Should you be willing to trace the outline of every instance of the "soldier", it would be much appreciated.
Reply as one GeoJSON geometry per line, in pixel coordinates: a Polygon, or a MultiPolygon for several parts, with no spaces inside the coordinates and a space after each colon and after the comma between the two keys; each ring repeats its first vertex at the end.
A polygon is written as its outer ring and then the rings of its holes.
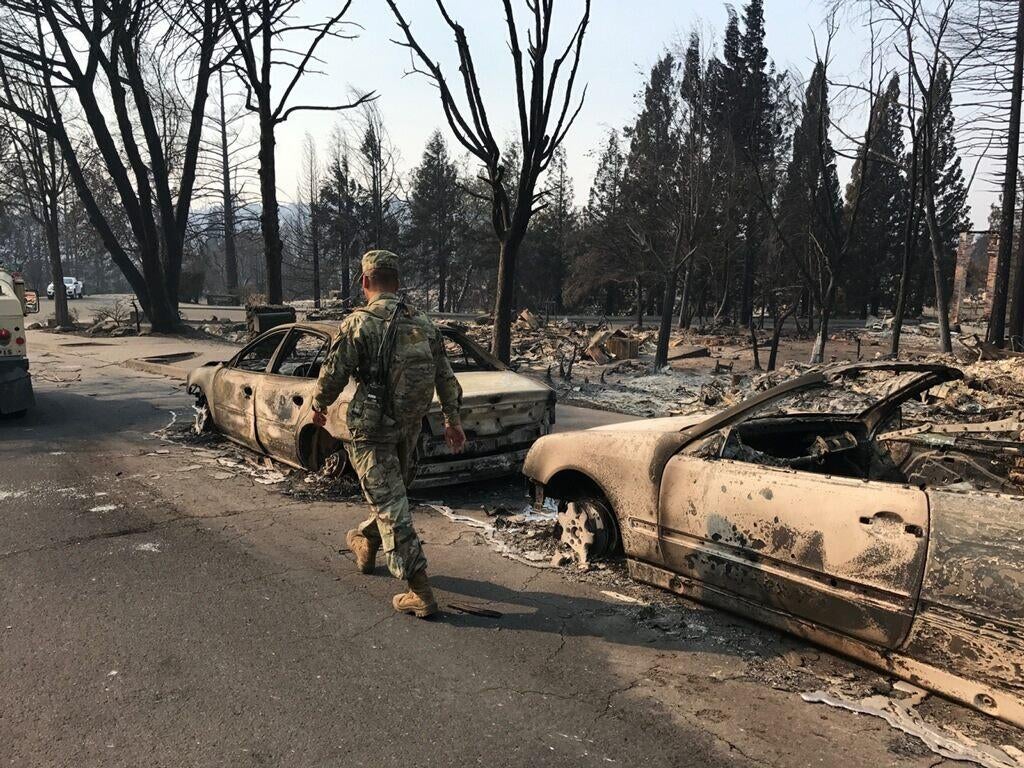
{"type": "Polygon", "coordinates": [[[452,453],[461,452],[466,439],[460,423],[461,388],[444,351],[442,336],[430,320],[396,296],[399,286],[398,257],[389,251],[373,250],[362,256],[362,288],[368,303],[343,320],[338,337],[321,369],[313,404],[313,423],[324,426],[326,409],[335,401],[352,376],[359,384],[348,406],[347,421],[352,438],[346,449],[371,509],[371,517],[347,533],[346,541],[362,574],[373,572],[377,551],[383,549],[388,568],[396,578],[408,581],[409,591],[393,597],[394,609],[423,618],[438,612],[426,573],[426,560],[412,522],[406,490],[414,472],[413,457],[423,418],[431,404],[435,387],[440,400],[445,421],[445,439],[452,453]]]}

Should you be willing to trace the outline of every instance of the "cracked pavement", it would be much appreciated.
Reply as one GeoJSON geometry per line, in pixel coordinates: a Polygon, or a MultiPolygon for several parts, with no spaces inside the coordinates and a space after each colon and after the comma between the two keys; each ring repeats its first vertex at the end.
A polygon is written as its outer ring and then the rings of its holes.
{"type": "MultiPolygon", "coordinates": [[[[789,638],[627,582],[613,568],[584,577],[563,569],[542,570],[501,557],[479,535],[425,507],[415,512],[440,604],[472,603],[501,613],[500,619],[450,611],[434,622],[393,614],[389,598],[401,588],[380,565],[372,577],[356,574],[343,533],[366,514],[363,504],[297,501],[244,475],[214,480],[212,468],[194,469],[189,447],[164,443],[152,433],[167,423],[169,410],[187,414],[190,402],[177,382],[111,365],[110,354],[92,356],[88,347],[63,350],[58,336],[36,344],[37,407],[25,420],[0,422],[0,683],[0,758],[16,766],[485,765],[818,766],[841,760],[845,766],[952,766],[879,721],[800,701],[799,692],[819,680],[838,680],[867,687],[887,684],[880,677],[789,638]],[[678,630],[664,631],[635,605],[614,601],[606,590],[628,592],[671,614],[678,630]],[[45,373],[76,367],[76,381],[46,381],[45,373]]],[[[430,492],[461,514],[480,514],[474,493],[515,493],[507,488],[430,492]]]]}

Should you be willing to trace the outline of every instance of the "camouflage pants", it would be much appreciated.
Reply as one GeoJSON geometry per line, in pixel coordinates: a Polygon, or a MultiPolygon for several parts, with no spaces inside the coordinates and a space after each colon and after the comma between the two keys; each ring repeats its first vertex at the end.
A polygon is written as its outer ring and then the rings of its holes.
{"type": "Polygon", "coordinates": [[[406,490],[414,471],[414,451],[419,435],[419,425],[414,428],[403,432],[396,441],[381,441],[357,437],[346,446],[350,460],[359,478],[365,496],[371,508],[371,516],[359,526],[360,532],[373,543],[378,544],[384,554],[389,571],[398,579],[407,580],[427,566],[420,541],[414,529],[406,490]]]}

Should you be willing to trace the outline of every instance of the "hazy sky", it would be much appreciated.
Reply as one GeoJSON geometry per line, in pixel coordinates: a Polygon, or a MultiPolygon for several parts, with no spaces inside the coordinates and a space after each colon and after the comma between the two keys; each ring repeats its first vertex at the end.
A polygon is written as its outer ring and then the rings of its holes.
{"type": "MultiPolygon", "coordinates": [[[[585,201],[596,163],[595,152],[608,128],[627,125],[637,112],[636,96],[652,63],[667,47],[682,43],[695,28],[705,33],[706,40],[718,48],[727,17],[725,3],[678,0],[594,0],[578,81],[589,85],[585,104],[565,144],[579,204],[585,201]]],[[[375,90],[392,139],[400,152],[403,172],[418,163],[428,136],[436,128],[442,129],[453,153],[462,154],[447,128],[436,91],[423,75],[406,75],[410,67],[409,52],[390,41],[400,34],[385,0],[355,0],[347,18],[363,27],[355,40],[328,40],[321,48],[323,76],[308,76],[294,92],[291,103],[338,103],[349,98],[350,89],[375,90]]],[[[467,30],[492,125],[501,143],[518,127],[510,55],[507,48],[502,3],[497,0],[447,0],[446,6],[467,30]]],[[[823,46],[825,5],[821,0],[764,0],[768,52],[778,68],[808,74],[814,61],[815,39],[823,46]]],[[[301,149],[306,132],[324,148],[339,115],[326,112],[299,112],[278,129],[278,177],[283,197],[294,198],[301,165],[301,149]]],[[[432,0],[399,0],[399,5],[424,48],[457,80],[453,41],[432,0]]],[[[865,58],[868,37],[856,20],[846,19],[833,46],[832,75],[856,78],[865,58]]],[[[579,0],[558,0],[554,25],[556,41],[566,41],[583,5],[579,0]]],[[[980,179],[972,190],[973,218],[981,224],[994,194],[980,179]]],[[[335,9],[339,0],[306,0],[304,14],[311,18],[335,9]]],[[[837,118],[860,122],[860,108],[838,104],[833,108],[837,118]]],[[[525,5],[518,0],[514,4],[525,21],[525,5]]]]}

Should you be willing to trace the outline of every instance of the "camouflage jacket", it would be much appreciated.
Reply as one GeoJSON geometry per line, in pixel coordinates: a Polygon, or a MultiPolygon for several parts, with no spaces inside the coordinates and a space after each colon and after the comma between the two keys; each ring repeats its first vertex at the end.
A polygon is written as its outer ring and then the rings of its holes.
{"type": "MultiPolygon", "coordinates": [[[[397,303],[397,295],[383,292],[363,310],[354,312],[342,321],[339,333],[321,370],[314,397],[315,409],[323,411],[336,400],[352,377],[359,383],[349,406],[348,421],[350,431],[376,436],[387,435],[402,426],[385,417],[383,425],[377,418],[371,418],[364,413],[368,382],[374,381],[377,375],[377,355],[387,323],[386,318],[391,316],[397,303]]],[[[462,390],[445,353],[442,335],[426,315],[410,307],[411,321],[420,328],[428,341],[433,358],[433,381],[447,424],[459,425],[462,390]]],[[[396,348],[392,360],[401,365],[402,350],[396,348]]]]}

